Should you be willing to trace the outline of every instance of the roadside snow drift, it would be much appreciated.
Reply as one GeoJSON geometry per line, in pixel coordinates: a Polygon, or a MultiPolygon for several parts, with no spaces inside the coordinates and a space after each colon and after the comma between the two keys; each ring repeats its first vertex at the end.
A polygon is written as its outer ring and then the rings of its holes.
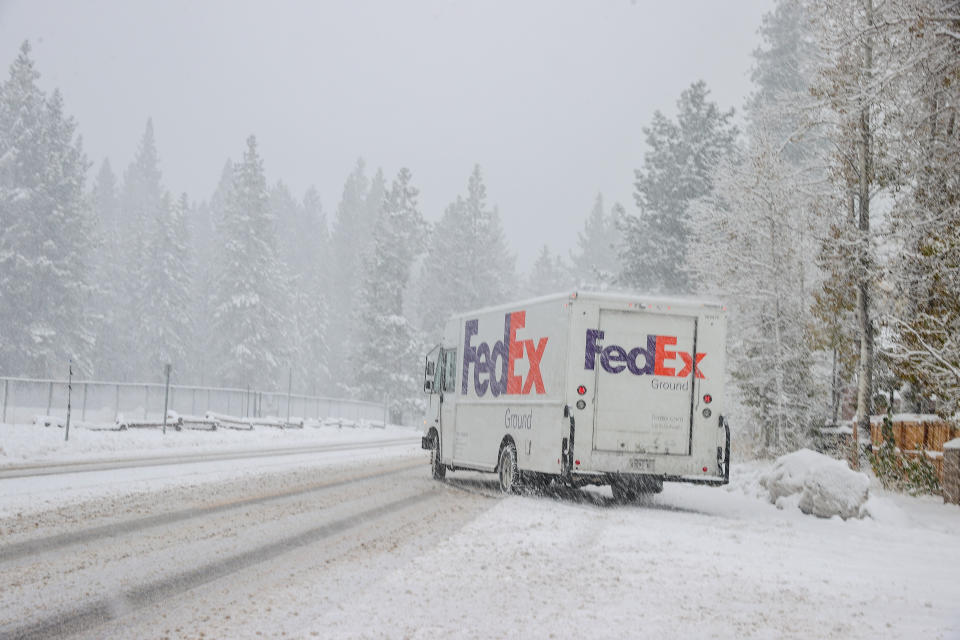
{"type": "Polygon", "coordinates": [[[802,512],[824,518],[839,516],[845,520],[852,517],[861,518],[867,513],[863,507],[868,498],[869,480],[865,474],[851,470],[846,463],[807,449],[802,449],[778,458],[771,470],[761,476],[760,483],[769,493],[769,501],[781,508],[796,505],[802,512]]]}

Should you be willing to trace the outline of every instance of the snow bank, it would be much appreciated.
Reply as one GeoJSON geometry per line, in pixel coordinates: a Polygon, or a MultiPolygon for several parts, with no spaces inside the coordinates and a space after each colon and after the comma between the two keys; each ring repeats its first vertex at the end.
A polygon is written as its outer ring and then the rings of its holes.
{"type": "Polygon", "coordinates": [[[770,502],[781,508],[796,506],[804,513],[826,518],[838,515],[843,519],[864,517],[867,513],[863,508],[869,497],[869,479],[865,474],[853,471],[843,462],[807,449],[803,449],[778,458],[772,469],[760,477],[760,484],[767,489],[770,502]]]}
{"type": "Polygon", "coordinates": [[[64,441],[64,429],[34,425],[12,425],[0,423],[0,468],[18,464],[110,458],[116,455],[131,457],[207,452],[242,451],[305,445],[348,443],[395,438],[413,438],[420,435],[419,429],[392,425],[387,426],[351,423],[357,428],[341,429],[335,422],[332,426],[316,424],[316,428],[307,429],[249,428],[244,430],[224,429],[216,430],[187,428],[178,432],[168,426],[167,434],[163,434],[160,429],[102,430],[93,426],[71,425],[70,441],[64,441]]]}

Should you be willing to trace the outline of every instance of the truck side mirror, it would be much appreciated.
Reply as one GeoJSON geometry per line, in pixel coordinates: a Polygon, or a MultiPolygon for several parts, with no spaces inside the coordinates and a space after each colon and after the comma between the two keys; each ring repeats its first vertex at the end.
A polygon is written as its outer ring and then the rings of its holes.
{"type": "Polygon", "coordinates": [[[431,380],[425,380],[424,383],[424,392],[427,393],[433,393],[433,381],[431,380]]]}

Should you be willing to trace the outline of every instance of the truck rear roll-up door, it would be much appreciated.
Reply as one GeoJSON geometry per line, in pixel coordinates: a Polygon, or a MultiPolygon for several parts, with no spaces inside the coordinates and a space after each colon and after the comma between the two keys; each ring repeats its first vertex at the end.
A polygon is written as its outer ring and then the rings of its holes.
{"type": "Polygon", "coordinates": [[[603,335],[596,348],[596,393],[593,446],[596,451],[668,455],[690,455],[692,429],[692,405],[697,382],[692,367],[697,328],[696,317],[654,314],[614,310],[601,310],[599,325],[603,335]]]}

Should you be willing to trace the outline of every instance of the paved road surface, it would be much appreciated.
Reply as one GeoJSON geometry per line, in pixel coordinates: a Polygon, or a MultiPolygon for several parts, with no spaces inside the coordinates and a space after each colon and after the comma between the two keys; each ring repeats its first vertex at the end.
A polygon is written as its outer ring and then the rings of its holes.
{"type": "Polygon", "coordinates": [[[229,619],[240,616],[237,603],[275,590],[274,581],[286,583],[309,579],[311,589],[323,584],[324,597],[338,600],[392,567],[402,557],[401,546],[414,553],[426,542],[491,505],[492,487],[460,489],[431,481],[424,455],[404,456],[360,465],[340,464],[322,472],[303,470],[217,484],[199,495],[195,486],[125,504],[125,513],[117,514],[97,502],[72,506],[69,514],[51,514],[49,526],[39,520],[34,531],[21,530],[5,536],[0,548],[0,638],[46,638],[80,633],[80,637],[157,637],[182,635],[184,621],[196,620],[195,634],[210,628],[209,615],[220,616],[217,628],[230,628],[229,619]],[[165,628],[164,617],[174,609],[182,629],[165,628]],[[357,555],[362,555],[364,570],[358,572],[357,555]]]}

